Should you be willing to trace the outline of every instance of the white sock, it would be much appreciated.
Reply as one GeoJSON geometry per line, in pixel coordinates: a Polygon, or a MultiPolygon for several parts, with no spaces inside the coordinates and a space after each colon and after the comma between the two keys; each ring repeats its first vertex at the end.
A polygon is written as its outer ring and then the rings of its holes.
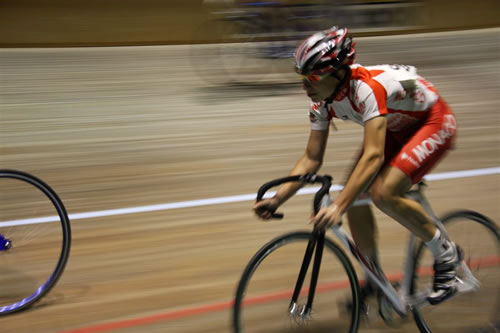
{"type": "Polygon", "coordinates": [[[436,229],[436,231],[433,238],[429,241],[425,243],[432,253],[435,259],[444,259],[443,256],[444,255],[447,248],[444,245],[445,240],[441,238],[441,234],[439,229],[436,229]]]}

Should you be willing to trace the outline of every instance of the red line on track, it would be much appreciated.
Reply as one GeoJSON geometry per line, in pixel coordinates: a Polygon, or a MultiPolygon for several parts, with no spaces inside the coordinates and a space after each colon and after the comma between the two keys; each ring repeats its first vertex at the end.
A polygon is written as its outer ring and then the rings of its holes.
{"type": "MultiPolygon", "coordinates": [[[[59,332],[62,333],[94,333],[107,332],[115,330],[134,327],[159,322],[163,322],[214,312],[220,311],[228,309],[232,306],[233,301],[229,301],[193,307],[147,316],[95,325],[67,331],[59,332]]],[[[293,291],[285,291],[249,298],[244,301],[244,305],[252,305],[266,303],[283,299],[291,296],[293,291]]],[[[500,265],[500,257],[486,257],[467,263],[471,269],[481,267],[488,267],[500,265]]],[[[338,282],[321,284],[317,287],[318,292],[323,292],[350,287],[349,281],[340,281],[338,282]]],[[[386,276],[391,281],[395,281],[399,280],[403,277],[403,273],[393,273],[386,276]]],[[[423,275],[432,275],[432,268],[423,268],[418,271],[423,275]]],[[[308,291],[303,289],[302,294],[308,291]]]]}

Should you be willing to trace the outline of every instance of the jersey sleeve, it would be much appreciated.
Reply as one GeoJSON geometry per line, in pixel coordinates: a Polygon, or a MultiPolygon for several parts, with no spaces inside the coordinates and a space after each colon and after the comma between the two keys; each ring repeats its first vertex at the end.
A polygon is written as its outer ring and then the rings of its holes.
{"type": "Polygon", "coordinates": [[[310,105],[308,116],[309,114],[309,120],[311,125],[311,129],[321,131],[327,130],[330,122],[331,117],[328,112],[323,102],[317,103],[312,102],[310,105]]]}
{"type": "Polygon", "coordinates": [[[374,80],[370,80],[369,82],[364,82],[360,88],[358,92],[357,96],[355,100],[355,106],[357,107],[357,111],[361,114],[363,123],[378,116],[387,114],[388,112],[386,98],[387,100],[387,94],[385,88],[378,82],[374,80]]]}

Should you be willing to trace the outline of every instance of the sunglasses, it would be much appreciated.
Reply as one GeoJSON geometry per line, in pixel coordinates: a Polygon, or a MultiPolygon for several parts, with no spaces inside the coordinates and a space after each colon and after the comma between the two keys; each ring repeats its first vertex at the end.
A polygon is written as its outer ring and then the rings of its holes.
{"type": "Polygon", "coordinates": [[[322,80],[331,74],[328,73],[326,74],[316,74],[302,75],[302,79],[304,79],[310,82],[317,82],[322,80]]]}

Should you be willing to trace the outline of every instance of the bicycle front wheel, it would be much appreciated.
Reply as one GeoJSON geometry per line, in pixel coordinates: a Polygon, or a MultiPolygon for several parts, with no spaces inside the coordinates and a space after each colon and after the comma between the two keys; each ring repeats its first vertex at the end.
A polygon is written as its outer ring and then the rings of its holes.
{"type": "Polygon", "coordinates": [[[23,172],[11,170],[0,170],[0,232],[0,316],[23,310],[27,308],[42,298],[55,284],[60,277],[63,271],[69,256],[71,238],[69,221],[65,208],[56,193],[46,184],[38,178],[23,172]]]}
{"type": "MultiPolygon", "coordinates": [[[[450,332],[497,332],[499,328],[500,308],[500,241],[498,227],[486,217],[478,213],[470,211],[458,211],[445,216],[442,220],[451,239],[464,250],[465,261],[475,278],[479,280],[480,286],[479,290],[460,293],[439,305],[433,306],[427,306],[419,310],[414,311],[415,320],[421,332],[437,332],[441,333],[450,332]]],[[[416,261],[413,277],[412,291],[417,292],[431,287],[433,274],[432,268],[433,260],[432,253],[421,243],[416,253],[416,261]]],[[[465,273],[459,268],[459,277],[465,279],[465,273]]]]}
{"type": "MultiPolygon", "coordinates": [[[[265,333],[312,332],[316,333],[327,332],[356,332],[359,324],[359,286],[355,271],[349,259],[340,248],[329,239],[325,239],[325,246],[311,314],[305,319],[290,315],[289,307],[302,263],[308,242],[313,237],[311,232],[292,232],[279,237],[271,241],[258,251],[246,267],[238,286],[233,306],[233,333],[265,333]],[[347,313],[345,309],[345,298],[351,299],[353,303],[352,312],[347,313]]],[[[297,303],[299,308],[307,302],[310,278],[312,269],[312,262],[309,268],[297,303]]]]}

